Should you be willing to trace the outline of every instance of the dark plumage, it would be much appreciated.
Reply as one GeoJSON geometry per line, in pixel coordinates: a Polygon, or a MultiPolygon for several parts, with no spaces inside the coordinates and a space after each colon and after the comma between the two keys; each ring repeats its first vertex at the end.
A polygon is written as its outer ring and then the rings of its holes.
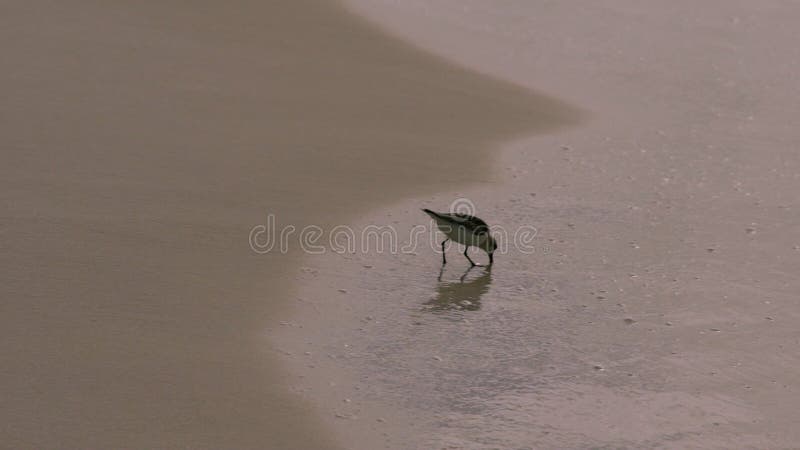
{"type": "Polygon", "coordinates": [[[468,250],[470,246],[476,246],[486,251],[490,259],[490,264],[493,264],[493,254],[497,246],[494,238],[490,235],[488,223],[479,218],[471,215],[459,213],[441,213],[426,209],[422,210],[435,220],[440,231],[444,233],[448,239],[442,242],[443,260],[443,264],[446,263],[446,257],[444,253],[445,245],[448,240],[452,240],[465,246],[465,256],[473,266],[476,265],[468,255],[468,250]]]}

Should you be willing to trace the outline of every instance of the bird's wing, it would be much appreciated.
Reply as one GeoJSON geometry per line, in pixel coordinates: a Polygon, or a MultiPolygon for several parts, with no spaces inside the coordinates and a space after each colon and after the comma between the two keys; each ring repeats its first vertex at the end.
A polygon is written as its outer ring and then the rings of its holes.
{"type": "Polygon", "coordinates": [[[487,233],[489,230],[488,224],[481,219],[474,216],[461,213],[455,213],[453,214],[449,214],[454,220],[462,224],[467,228],[473,231],[477,234],[487,233]]]}

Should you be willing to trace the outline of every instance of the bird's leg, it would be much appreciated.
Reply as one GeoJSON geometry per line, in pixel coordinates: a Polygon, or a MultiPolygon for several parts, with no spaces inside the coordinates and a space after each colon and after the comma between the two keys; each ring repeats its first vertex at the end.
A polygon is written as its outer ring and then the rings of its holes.
{"type": "Polygon", "coordinates": [[[442,251],[442,263],[443,265],[446,264],[447,260],[446,262],[445,246],[446,242],[450,239],[446,239],[441,243],[442,251]]]}
{"type": "Polygon", "coordinates": [[[478,264],[474,263],[472,259],[468,256],[468,252],[469,246],[466,246],[464,253],[465,258],[466,257],[473,267],[477,265],[478,264]]]}
{"type": "Polygon", "coordinates": [[[493,253],[490,253],[488,254],[489,258],[489,265],[492,265],[493,263],[493,253]]]}

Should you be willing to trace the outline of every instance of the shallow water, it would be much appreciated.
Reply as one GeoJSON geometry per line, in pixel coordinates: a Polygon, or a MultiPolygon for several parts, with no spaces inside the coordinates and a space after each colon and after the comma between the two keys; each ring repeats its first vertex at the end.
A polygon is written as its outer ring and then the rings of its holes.
{"type": "Polygon", "coordinates": [[[0,296],[3,300],[0,386],[3,403],[1,441],[7,447],[142,448],[167,447],[216,448],[332,448],[310,408],[286,394],[283,369],[270,357],[271,343],[260,340],[264,326],[284,320],[287,292],[300,255],[295,246],[265,255],[251,251],[249,233],[273,214],[281,226],[327,225],[392,200],[427,192],[457,180],[442,178],[439,163],[429,155],[452,161],[461,176],[479,176],[490,159],[484,144],[517,132],[558,129],[577,120],[577,111],[558,100],[469,71],[391,37],[328,0],[277,0],[222,3],[120,2],[81,1],[65,3],[3,2],[0,28],[5,67],[0,76],[6,113],[0,123],[4,158],[0,170],[0,247],[0,296]]]}
{"type": "MultiPolygon", "coordinates": [[[[788,44],[799,11],[784,2],[605,2],[577,8],[566,3],[515,2],[500,8],[479,2],[351,2],[397,35],[487,73],[562,95],[597,113],[583,126],[504,147],[491,175],[472,177],[473,189],[390,205],[361,219],[357,224],[392,224],[406,230],[427,220],[418,208],[444,209],[458,197],[470,199],[490,225],[537,227],[536,252],[499,254],[490,275],[476,268],[460,280],[468,265],[455,248],[441,277],[436,244],[407,254],[325,255],[306,259],[318,271],[305,274],[298,308],[317,307],[314,313],[298,315],[294,339],[314,351],[289,357],[302,389],[316,399],[322,413],[335,417],[331,425],[352,439],[357,423],[368,424],[383,446],[395,448],[653,448],[793,448],[800,439],[797,417],[800,365],[797,298],[800,245],[795,193],[798,188],[797,128],[790,124],[799,107],[785,93],[797,91],[796,48],[788,44]]],[[[442,179],[464,179],[443,169],[442,179]]]]}
{"type": "MultiPolygon", "coordinates": [[[[678,441],[683,445],[711,446],[760,445],[766,442],[758,429],[767,419],[760,402],[791,389],[788,376],[760,373],[758,366],[790,367],[794,357],[784,353],[747,361],[729,349],[759,346],[748,336],[791,332],[752,315],[768,315],[765,309],[751,303],[746,292],[715,296],[719,283],[714,251],[676,243],[676,234],[662,232],[658,204],[591,203],[566,195],[554,184],[543,191],[526,177],[506,184],[404,202],[366,216],[355,228],[371,224],[395,226],[402,238],[414,225],[431,224],[418,207],[444,208],[456,197],[469,197],[489,224],[510,229],[529,224],[537,229],[532,252],[515,249],[496,254],[493,267],[471,267],[455,246],[448,249],[448,263],[443,269],[436,239],[407,253],[326,254],[308,257],[297,295],[300,321],[278,331],[299,389],[315,401],[334,428],[357,434],[358,424],[366,424],[386,448],[522,448],[610,446],[639,447],[678,441]]],[[[552,137],[514,144],[506,157],[520,174],[532,169],[537,163],[524,157],[525,150],[534,143],[555,146],[552,137]]],[[[486,254],[473,249],[473,260],[486,263],[486,254]]]]}

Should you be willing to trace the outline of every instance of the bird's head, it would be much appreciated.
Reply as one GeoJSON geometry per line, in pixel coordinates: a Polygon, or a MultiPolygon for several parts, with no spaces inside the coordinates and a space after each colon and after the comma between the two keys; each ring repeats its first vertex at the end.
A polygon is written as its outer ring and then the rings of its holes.
{"type": "Polygon", "coordinates": [[[493,253],[494,253],[498,246],[496,240],[491,235],[487,233],[485,240],[481,244],[481,248],[488,253],[491,262],[493,257],[493,253]]]}

